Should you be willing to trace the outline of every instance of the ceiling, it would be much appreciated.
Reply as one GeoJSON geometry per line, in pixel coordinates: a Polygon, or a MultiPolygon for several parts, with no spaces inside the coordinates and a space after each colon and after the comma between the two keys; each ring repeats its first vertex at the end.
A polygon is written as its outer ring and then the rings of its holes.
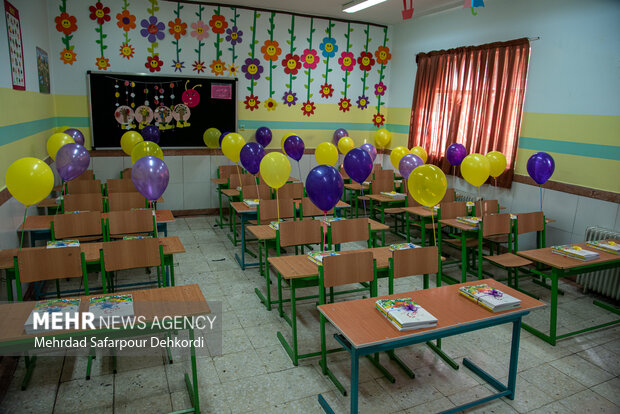
{"type": "MultiPolygon", "coordinates": [[[[403,0],[389,0],[369,8],[352,14],[342,12],[342,5],[351,0],[219,0],[218,3],[257,8],[278,11],[286,11],[317,16],[322,16],[348,20],[368,22],[385,25],[391,25],[403,22],[402,18],[403,0]]],[[[414,18],[439,12],[457,7],[462,7],[464,0],[413,0],[414,12],[414,18]]],[[[211,1],[205,0],[205,4],[211,1]]]]}

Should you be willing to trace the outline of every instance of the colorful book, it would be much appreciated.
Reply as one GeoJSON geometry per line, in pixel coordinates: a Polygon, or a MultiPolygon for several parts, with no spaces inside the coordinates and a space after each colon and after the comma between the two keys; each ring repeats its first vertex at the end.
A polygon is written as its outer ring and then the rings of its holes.
{"type": "Polygon", "coordinates": [[[62,240],[60,241],[47,241],[47,248],[52,248],[71,247],[77,247],[81,246],[79,240],[62,240]]]}
{"type": "Polygon", "coordinates": [[[152,238],[152,236],[124,236],[123,239],[124,240],[145,239],[152,238]]]}
{"type": "Polygon", "coordinates": [[[307,253],[309,259],[318,265],[322,265],[323,259],[325,257],[332,256],[336,256],[340,254],[340,253],[330,250],[326,250],[328,251],[320,252],[313,252],[307,253]]]}
{"type": "Polygon", "coordinates": [[[467,201],[466,203],[466,207],[474,207],[475,205],[475,203],[471,201],[467,201]]]}
{"type": "Polygon", "coordinates": [[[392,191],[388,192],[381,192],[380,194],[385,196],[388,197],[396,199],[404,199],[406,196],[407,195],[403,193],[399,193],[395,191],[392,191]]]}
{"type": "Polygon", "coordinates": [[[131,319],[134,315],[133,302],[133,298],[131,294],[121,294],[117,295],[101,296],[91,298],[89,304],[89,312],[93,313],[94,317],[93,324],[97,327],[106,326],[106,322],[110,326],[116,323],[121,323],[121,320],[131,319]]]}
{"type": "Polygon", "coordinates": [[[552,246],[551,251],[554,253],[562,255],[584,261],[589,261],[597,259],[600,257],[599,253],[593,251],[587,250],[575,245],[559,245],[557,246],[552,246]]]}
{"type": "Polygon", "coordinates": [[[141,208],[131,208],[130,211],[136,211],[147,210],[151,210],[151,208],[148,208],[145,207],[141,208]]]}
{"type": "Polygon", "coordinates": [[[279,230],[279,223],[286,221],[284,219],[280,219],[276,221],[271,221],[271,224],[270,222],[269,227],[275,230],[279,230]]]}
{"type": "Polygon", "coordinates": [[[487,284],[481,284],[479,285],[472,285],[459,288],[459,293],[469,299],[475,302],[481,306],[492,312],[498,312],[511,309],[519,308],[521,305],[521,300],[502,292],[499,290],[491,287],[487,284]]]}
{"type": "Polygon", "coordinates": [[[470,216],[467,216],[463,217],[458,217],[455,219],[459,222],[472,226],[478,226],[478,224],[482,221],[481,217],[470,216]]]}
{"type": "Polygon", "coordinates": [[[243,202],[245,205],[251,208],[254,208],[259,205],[259,199],[245,199],[243,202]]]}
{"type": "Polygon", "coordinates": [[[389,250],[392,251],[410,249],[416,248],[420,248],[421,246],[411,243],[395,243],[397,244],[392,244],[389,246],[389,250]]]}
{"type": "Polygon", "coordinates": [[[597,241],[591,241],[585,242],[588,246],[613,254],[620,254],[620,244],[610,240],[601,240],[597,241]]]}
{"type": "Polygon", "coordinates": [[[399,298],[395,299],[382,299],[376,301],[376,307],[399,331],[428,328],[436,326],[438,320],[431,314],[410,298],[399,298]]]}
{"type": "Polygon", "coordinates": [[[326,217],[328,218],[320,217],[315,217],[315,219],[321,221],[327,225],[328,226],[330,226],[332,222],[343,220],[345,218],[339,217],[326,217]]]}
{"type": "Polygon", "coordinates": [[[74,211],[68,211],[64,213],[74,214],[90,212],[89,210],[76,210],[74,211]]]}
{"type": "Polygon", "coordinates": [[[79,312],[80,299],[55,299],[39,301],[35,302],[35,306],[24,325],[24,327],[26,334],[30,334],[51,331],[51,326],[52,314],[57,313],[62,313],[61,319],[63,327],[65,315],[70,315],[74,318],[73,314],[79,312]],[[34,315],[38,314],[41,316],[49,312],[49,320],[50,322],[47,328],[44,326],[38,326],[35,330],[34,325],[34,315]]]}

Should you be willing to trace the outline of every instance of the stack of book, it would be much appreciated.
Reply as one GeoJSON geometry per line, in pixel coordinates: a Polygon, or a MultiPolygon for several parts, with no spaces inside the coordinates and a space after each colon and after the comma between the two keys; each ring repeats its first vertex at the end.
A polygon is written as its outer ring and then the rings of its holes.
{"type": "Polygon", "coordinates": [[[345,218],[339,217],[326,217],[328,218],[320,217],[315,217],[316,220],[319,220],[326,224],[328,226],[330,226],[332,222],[337,221],[343,220],[345,218]]]}
{"type": "Polygon", "coordinates": [[[152,236],[143,236],[137,235],[139,236],[123,236],[123,240],[128,240],[143,239],[152,238],[152,236]]]}
{"type": "Polygon", "coordinates": [[[81,246],[79,240],[63,240],[61,241],[47,241],[47,248],[52,248],[71,247],[77,247],[81,246]]]}
{"type": "Polygon", "coordinates": [[[597,241],[591,241],[585,242],[588,246],[613,254],[620,254],[620,244],[610,240],[601,240],[597,241]]]}
{"type": "Polygon", "coordinates": [[[279,223],[286,221],[283,219],[278,219],[280,220],[272,221],[270,222],[269,227],[275,230],[279,230],[279,223]]]}
{"type": "Polygon", "coordinates": [[[416,248],[420,248],[421,246],[411,243],[395,243],[397,244],[392,244],[389,246],[389,250],[392,251],[410,249],[416,248]]]}
{"type": "Polygon", "coordinates": [[[318,265],[322,265],[323,259],[324,257],[333,256],[339,255],[340,253],[330,250],[326,250],[328,251],[320,252],[313,252],[307,253],[308,257],[310,260],[318,265]]]}
{"type": "Polygon", "coordinates": [[[61,315],[60,320],[63,327],[65,315],[71,315],[74,320],[75,316],[72,315],[78,312],[79,312],[80,298],[77,299],[57,299],[37,301],[24,326],[26,334],[32,334],[49,331],[51,330],[52,315],[59,312],[61,315]],[[49,323],[47,327],[43,326],[38,326],[35,330],[34,325],[34,315],[38,313],[41,317],[48,312],[49,315],[49,323]]]}
{"type": "Polygon", "coordinates": [[[251,208],[255,208],[259,203],[259,199],[245,199],[243,202],[245,205],[251,208]]]}
{"type": "Polygon", "coordinates": [[[482,218],[473,216],[467,216],[463,217],[458,217],[455,219],[459,222],[472,226],[478,226],[478,225],[482,220],[482,218]]]}
{"type": "Polygon", "coordinates": [[[600,257],[599,253],[593,251],[587,250],[575,245],[559,245],[557,246],[552,246],[551,251],[554,253],[562,255],[584,261],[589,261],[597,259],[600,257]]]}
{"type": "Polygon", "coordinates": [[[108,327],[115,323],[119,323],[134,316],[133,302],[133,298],[131,294],[120,294],[117,295],[94,297],[90,299],[89,306],[89,312],[93,313],[94,317],[93,325],[96,327],[106,326],[105,320],[108,327]]]}
{"type": "Polygon", "coordinates": [[[376,301],[376,308],[400,331],[428,328],[436,326],[438,320],[431,314],[410,298],[401,298],[397,299],[382,299],[376,301]]]}
{"type": "Polygon", "coordinates": [[[407,195],[403,193],[399,193],[395,191],[392,191],[388,192],[382,192],[379,194],[395,199],[404,199],[406,196],[407,195]]]}
{"type": "Polygon", "coordinates": [[[506,310],[518,308],[521,306],[521,300],[500,291],[491,287],[487,284],[481,284],[460,287],[458,292],[465,297],[475,302],[481,306],[492,312],[500,312],[506,310]]]}

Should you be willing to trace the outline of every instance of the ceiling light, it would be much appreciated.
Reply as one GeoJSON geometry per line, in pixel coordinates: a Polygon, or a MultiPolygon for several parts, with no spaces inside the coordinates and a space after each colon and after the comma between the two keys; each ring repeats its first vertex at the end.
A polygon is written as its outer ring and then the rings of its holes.
{"type": "Polygon", "coordinates": [[[354,13],[359,11],[386,1],[387,0],[354,0],[343,5],[343,12],[354,13]]]}

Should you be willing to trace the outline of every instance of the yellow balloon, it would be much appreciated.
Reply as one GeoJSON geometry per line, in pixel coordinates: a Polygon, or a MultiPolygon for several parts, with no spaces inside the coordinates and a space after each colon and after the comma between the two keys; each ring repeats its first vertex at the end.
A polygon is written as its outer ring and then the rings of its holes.
{"type": "Polygon", "coordinates": [[[355,147],[354,141],[353,141],[350,137],[346,136],[339,139],[338,144],[338,148],[343,155],[346,155],[349,151],[355,147]]]}
{"type": "Polygon", "coordinates": [[[151,141],[142,141],[135,145],[132,151],[131,155],[132,163],[136,162],[141,158],[147,156],[153,156],[158,158],[164,161],[164,155],[162,150],[159,145],[151,141]]]}
{"type": "Polygon", "coordinates": [[[492,151],[487,154],[486,157],[489,161],[490,165],[490,175],[495,178],[502,174],[505,170],[507,165],[507,161],[504,155],[500,152],[496,151],[492,151]]]}
{"type": "Polygon", "coordinates": [[[375,139],[375,144],[377,148],[384,148],[388,146],[391,140],[391,136],[390,132],[386,129],[385,128],[381,128],[375,132],[374,141],[375,139]]]}
{"type": "Polygon", "coordinates": [[[48,155],[54,160],[59,149],[63,146],[69,143],[75,143],[74,139],[67,134],[60,132],[52,134],[47,141],[46,147],[48,155]]]}
{"type": "Polygon", "coordinates": [[[480,187],[488,179],[490,171],[490,163],[487,157],[480,154],[475,153],[469,155],[464,158],[460,166],[462,175],[465,180],[476,187],[480,187]]]}
{"type": "Polygon", "coordinates": [[[240,134],[236,133],[228,133],[222,141],[222,151],[226,157],[235,163],[240,162],[240,152],[242,148],[245,144],[245,140],[240,134]]]}
{"type": "Polygon", "coordinates": [[[8,190],[15,199],[27,206],[34,205],[41,201],[49,195],[53,188],[54,182],[54,175],[50,167],[44,162],[36,158],[30,157],[24,157],[12,163],[7,170],[5,177],[5,182],[8,190]]]}
{"type": "Polygon", "coordinates": [[[297,134],[293,133],[288,133],[283,136],[281,140],[281,148],[283,153],[286,153],[284,149],[284,143],[288,137],[295,135],[297,134]]]}
{"type": "Polygon", "coordinates": [[[133,148],[138,143],[143,141],[143,137],[136,131],[128,131],[122,135],[120,142],[122,150],[128,155],[131,156],[133,148]]]}
{"type": "Polygon", "coordinates": [[[336,148],[336,146],[329,142],[323,142],[318,145],[315,150],[315,159],[319,165],[329,165],[333,166],[337,163],[338,159],[338,151],[336,148]]]}
{"type": "Polygon", "coordinates": [[[418,156],[422,159],[425,164],[427,161],[428,156],[426,151],[423,147],[417,146],[412,148],[411,147],[410,153],[418,156]]]}
{"type": "Polygon", "coordinates": [[[209,128],[204,132],[203,136],[203,140],[208,148],[212,148],[213,149],[218,148],[219,144],[219,137],[221,136],[221,132],[218,129],[214,128],[209,128]]]}
{"type": "Polygon", "coordinates": [[[445,175],[441,169],[434,165],[429,164],[425,164],[414,169],[410,175],[408,180],[408,189],[411,195],[416,201],[424,206],[430,207],[435,205],[443,199],[447,189],[447,180],[445,175]]]}
{"type": "Polygon", "coordinates": [[[279,152],[270,152],[262,158],[260,165],[260,173],[266,184],[272,188],[277,189],[283,186],[288,180],[290,176],[291,168],[290,162],[286,156],[279,152]]]}
{"type": "Polygon", "coordinates": [[[390,156],[390,160],[395,169],[398,170],[400,161],[405,155],[410,154],[409,150],[406,147],[402,146],[398,146],[391,151],[390,156]]]}

